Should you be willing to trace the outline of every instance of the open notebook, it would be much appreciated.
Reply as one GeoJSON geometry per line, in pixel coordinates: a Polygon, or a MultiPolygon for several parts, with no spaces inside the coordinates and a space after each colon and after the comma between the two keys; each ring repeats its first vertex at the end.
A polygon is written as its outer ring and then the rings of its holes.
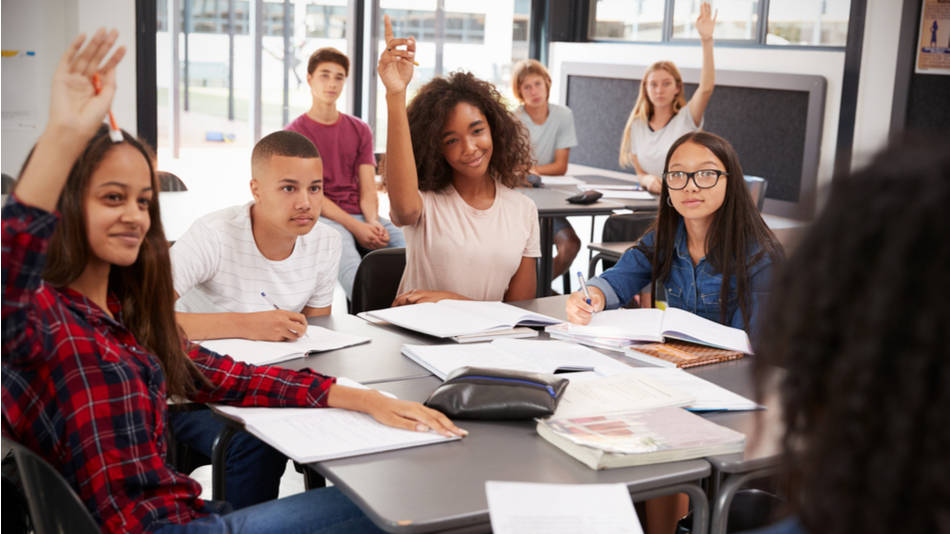
{"type": "Polygon", "coordinates": [[[720,324],[680,309],[669,307],[665,310],[657,309],[619,309],[595,313],[589,325],[564,324],[546,329],[552,337],[603,346],[609,343],[619,347],[642,341],[663,342],[665,337],[744,353],[752,354],[749,338],[745,331],[720,324]]]}
{"type": "Polygon", "coordinates": [[[553,373],[557,371],[593,371],[600,375],[607,376],[628,372],[631,368],[624,363],[588,348],[576,344],[547,340],[531,340],[499,339],[487,344],[465,345],[403,345],[402,353],[443,380],[454,370],[463,366],[493,368],[543,373],[553,373]]]}
{"type": "MultiPolygon", "coordinates": [[[[290,408],[244,407],[212,405],[213,409],[243,423],[247,431],[299,463],[309,463],[455,440],[459,437],[445,437],[432,431],[420,432],[399,429],[383,425],[367,414],[338,408],[290,408]]],[[[366,388],[350,380],[338,379],[338,383],[353,387],[366,388]]]]}
{"type": "Polygon", "coordinates": [[[306,335],[294,341],[277,342],[261,341],[242,339],[220,339],[201,342],[202,346],[217,353],[229,355],[236,360],[242,361],[256,365],[268,365],[296,358],[369,342],[371,338],[338,332],[317,326],[309,325],[306,335]]]}
{"type": "Polygon", "coordinates": [[[517,326],[543,326],[556,324],[563,321],[544,315],[535,313],[501,302],[450,300],[443,300],[436,303],[424,303],[364,312],[358,315],[372,321],[384,321],[408,329],[441,338],[450,338],[455,336],[486,335],[496,332],[508,331],[517,326]]]}

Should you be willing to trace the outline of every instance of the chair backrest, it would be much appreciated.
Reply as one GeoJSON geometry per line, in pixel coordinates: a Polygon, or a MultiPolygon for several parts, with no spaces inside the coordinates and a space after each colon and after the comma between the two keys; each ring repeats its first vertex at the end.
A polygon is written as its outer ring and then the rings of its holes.
{"type": "Polygon", "coordinates": [[[29,509],[31,520],[36,534],[50,534],[67,532],[81,534],[93,534],[101,532],[96,523],[82,502],[63,477],[45,460],[21,444],[7,438],[3,438],[3,449],[12,449],[20,479],[29,509]]]}
{"type": "Polygon", "coordinates": [[[14,187],[16,180],[11,176],[5,173],[2,173],[2,184],[0,184],[0,194],[7,195],[11,193],[14,187]]]}
{"type": "Polygon", "coordinates": [[[363,257],[355,276],[352,297],[349,312],[355,314],[365,311],[380,309],[390,307],[396,295],[406,262],[405,248],[386,248],[372,251],[363,257]]]}
{"type": "Polygon", "coordinates": [[[746,175],[744,178],[751,197],[760,213],[763,208],[767,186],[767,181],[763,178],[755,176],[750,176],[746,175]]]}
{"type": "Polygon", "coordinates": [[[165,171],[158,170],[157,173],[160,184],[160,191],[187,191],[188,189],[182,180],[175,174],[165,171]]]}

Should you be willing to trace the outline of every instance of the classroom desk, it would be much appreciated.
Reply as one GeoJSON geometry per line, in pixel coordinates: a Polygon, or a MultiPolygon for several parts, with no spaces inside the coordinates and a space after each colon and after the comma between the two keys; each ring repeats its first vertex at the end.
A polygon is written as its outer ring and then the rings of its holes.
{"type": "MultiPolygon", "coordinates": [[[[686,491],[693,501],[698,526],[693,532],[699,534],[705,532],[708,502],[699,484],[710,472],[709,463],[701,459],[608,470],[592,470],[537,436],[533,421],[503,422],[458,421],[461,426],[470,432],[469,436],[458,441],[310,464],[317,471],[331,481],[359,506],[375,524],[387,532],[408,533],[435,532],[490,532],[490,523],[484,482],[493,480],[551,483],[624,483],[633,499],[637,501],[686,491]]],[[[422,401],[441,383],[436,377],[428,377],[373,385],[379,389],[391,392],[404,399],[422,401]]]]}
{"type": "Polygon", "coordinates": [[[371,384],[377,382],[431,376],[429,372],[401,354],[401,346],[406,343],[417,344],[427,344],[442,343],[440,339],[391,326],[382,326],[374,325],[354,315],[330,315],[309,318],[307,323],[336,331],[369,337],[372,341],[363,344],[282,362],[278,366],[295,370],[306,368],[332,376],[344,376],[365,384],[371,384]]]}
{"type": "MultiPolygon", "coordinates": [[[[776,473],[781,461],[781,412],[776,397],[770,397],[766,404],[766,410],[703,414],[708,420],[743,433],[747,436],[746,450],[742,453],[713,456],[706,458],[713,467],[709,488],[709,498],[712,508],[710,534],[725,534],[727,525],[728,511],[735,493],[749,481],[776,473]]],[[[754,383],[752,375],[753,357],[746,357],[742,359],[688,369],[687,371],[745,397],[755,399],[754,383]]],[[[567,296],[557,296],[510,303],[528,310],[566,320],[565,305],[567,296]]],[[[638,367],[639,362],[626,359],[627,363],[638,367]]],[[[613,356],[620,353],[607,351],[605,353],[613,356]]]]}
{"type": "MultiPolygon", "coordinates": [[[[639,184],[636,174],[604,169],[569,162],[567,175],[576,177],[588,183],[611,183],[620,184],[624,183],[639,184]],[[590,178],[597,175],[608,180],[590,178]]],[[[610,198],[609,190],[602,190],[605,199],[623,204],[625,208],[637,212],[654,212],[658,210],[658,195],[649,200],[610,198]]]]}
{"type": "Polygon", "coordinates": [[[623,205],[613,201],[600,200],[592,204],[585,205],[568,203],[565,199],[578,191],[559,187],[543,187],[541,188],[521,188],[520,191],[533,200],[537,207],[540,225],[540,247],[541,251],[540,266],[538,270],[537,295],[541,297],[549,295],[553,269],[552,255],[553,239],[553,218],[558,217],[592,215],[608,215],[617,209],[624,209],[623,205]]]}

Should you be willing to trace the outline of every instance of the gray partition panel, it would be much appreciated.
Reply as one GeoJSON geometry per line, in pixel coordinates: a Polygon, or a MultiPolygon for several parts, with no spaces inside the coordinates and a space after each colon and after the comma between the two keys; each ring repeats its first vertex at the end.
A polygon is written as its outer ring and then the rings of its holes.
{"type": "MultiPolygon", "coordinates": [[[[795,218],[811,218],[814,208],[826,81],[821,76],[717,70],[715,91],[704,115],[704,129],[727,138],[737,150],[745,174],[762,177],[769,181],[764,212],[795,218]]],[[[618,162],[619,148],[625,122],[635,102],[644,66],[582,63],[562,64],[562,102],[573,110],[580,145],[571,151],[571,162],[620,171],[618,162]]],[[[681,69],[687,100],[696,89],[700,74],[699,69],[681,69]]]]}

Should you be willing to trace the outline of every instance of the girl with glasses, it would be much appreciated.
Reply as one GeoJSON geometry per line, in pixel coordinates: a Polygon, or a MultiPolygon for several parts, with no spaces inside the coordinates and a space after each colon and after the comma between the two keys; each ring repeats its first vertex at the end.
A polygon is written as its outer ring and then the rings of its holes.
{"type": "Polygon", "coordinates": [[[653,299],[655,303],[657,282],[664,285],[668,305],[686,310],[714,321],[755,333],[758,312],[768,292],[771,267],[783,254],[781,248],[759,214],[746,188],[741,167],[734,149],[725,139],[707,132],[691,132],[677,139],[667,154],[658,215],[652,226],[638,244],[626,252],[615,266],[587,282],[592,302],[588,305],[583,292],[574,292],[566,303],[569,321],[586,325],[596,311],[623,306],[649,284],[653,284],[653,299]]]}
{"type": "Polygon", "coordinates": [[[625,126],[620,151],[619,161],[621,166],[635,168],[640,184],[653,193],[659,193],[661,186],[661,175],[664,158],[671,144],[683,134],[701,129],[703,122],[703,114],[714,89],[715,79],[713,51],[713,31],[716,19],[708,2],[703,2],[695,26],[702,42],[703,58],[699,85],[687,104],[683,89],[682,77],[675,64],[669,61],[659,61],[649,67],[642,78],[636,103],[625,126]]]}

